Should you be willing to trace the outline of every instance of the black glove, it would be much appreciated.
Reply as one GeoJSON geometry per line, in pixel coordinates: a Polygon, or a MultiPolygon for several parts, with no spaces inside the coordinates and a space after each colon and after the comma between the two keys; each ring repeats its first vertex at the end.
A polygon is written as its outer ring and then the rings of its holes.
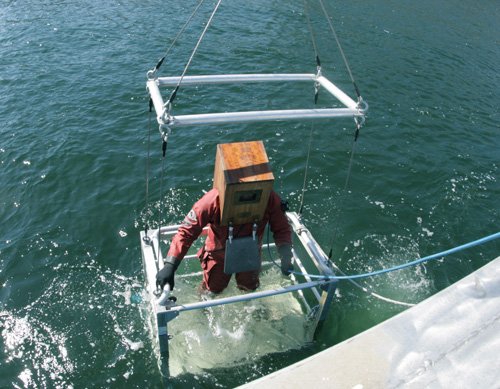
{"type": "Polygon", "coordinates": [[[174,288],[174,274],[178,267],[181,261],[175,257],[171,256],[167,256],[164,266],[157,274],[156,277],[157,282],[156,283],[162,290],[167,283],[170,285],[171,290],[175,289],[174,288]]]}
{"type": "Polygon", "coordinates": [[[280,246],[278,250],[280,258],[281,264],[281,270],[283,274],[283,275],[288,276],[292,273],[289,272],[294,271],[294,266],[292,262],[292,246],[288,244],[285,244],[280,246]]]}

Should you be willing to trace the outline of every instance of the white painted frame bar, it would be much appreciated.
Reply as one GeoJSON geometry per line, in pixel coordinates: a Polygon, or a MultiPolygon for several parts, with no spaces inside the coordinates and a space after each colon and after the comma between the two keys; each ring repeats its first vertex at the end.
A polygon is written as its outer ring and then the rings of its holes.
{"type": "Polygon", "coordinates": [[[168,311],[173,312],[177,312],[193,310],[239,302],[262,298],[291,292],[320,286],[331,281],[320,280],[318,281],[312,281],[304,283],[299,283],[294,285],[256,292],[229,297],[187,304],[185,305],[175,305],[171,307],[167,307],[158,305],[156,306],[157,312],[168,311]]]}
{"type": "MultiPolygon", "coordinates": [[[[182,85],[220,84],[241,83],[277,82],[289,82],[302,81],[307,82],[316,81],[316,74],[306,74],[300,73],[298,74],[239,74],[211,75],[185,76],[182,80],[182,85]]],[[[181,78],[182,77],[160,77],[156,79],[159,86],[176,86],[181,78]]]]}
{"type": "Polygon", "coordinates": [[[287,212],[287,216],[289,220],[294,231],[301,242],[311,258],[322,275],[327,275],[329,276],[334,275],[332,269],[329,265],[329,261],[328,257],[321,248],[315,240],[309,230],[304,226],[300,220],[299,216],[294,212],[287,212]]]}
{"type": "Polygon", "coordinates": [[[308,74],[231,74],[227,75],[214,75],[184,76],[181,85],[196,85],[244,83],[293,82],[312,82],[320,84],[333,96],[347,108],[299,109],[215,113],[173,116],[169,113],[169,102],[164,102],[159,87],[179,85],[180,77],[164,77],[149,79],[146,84],[156,112],[158,122],[160,126],[177,127],[218,124],[286,120],[350,117],[364,117],[366,110],[366,106],[362,107],[341,90],[322,75],[308,74]]]}
{"type": "Polygon", "coordinates": [[[170,116],[165,124],[171,127],[179,127],[199,125],[207,125],[233,123],[258,122],[267,121],[310,119],[335,118],[361,116],[359,110],[346,108],[331,108],[329,109],[313,109],[289,110],[248,111],[244,112],[218,113],[190,115],[170,116]]]}

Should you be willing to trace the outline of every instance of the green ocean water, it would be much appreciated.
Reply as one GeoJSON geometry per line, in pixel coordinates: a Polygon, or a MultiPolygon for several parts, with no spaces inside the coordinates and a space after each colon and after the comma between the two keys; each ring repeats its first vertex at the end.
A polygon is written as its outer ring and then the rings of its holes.
{"type": "MultiPolygon", "coordinates": [[[[297,322],[287,315],[284,327],[269,319],[286,313],[279,303],[185,317],[178,326],[194,327],[190,338],[179,333],[174,339],[189,352],[172,356],[179,375],[161,378],[147,304],[142,301],[144,286],[139,237],[146,216],[146,169],[149,119],[145,72],[153,68],[198,3],[194,1],[4,1],[0,1],[0,387],[34,388],[73,387],[234,387],[279,369],[348,338],[403,311],[406,307],[377,300],[349,283],[342,281],[329,318],[314,343],[300,337],[297,322]],[[220,319],[231,322],[238,336],[225,337],[220,319]],[[255,322],[271,324],[263,330],[255,322]]],[[[358,139],[333,252],[334,263],[350,275],[397,265],[478,239],[500,231],[500,132],[500,45],[500,5],[495,1],[377,1],[325,1],[361,94],[371,107],[358,139]]],[[[176,128],[169,138],[162,191],[164,209],[160,212],[161,141],[153,125],[150,164],[149,221],[178,224],[204,190],[211,189],[216,143],[264,139],[276,180],[274,188],[295,210],[299,208],[311,122],[301,121],[176,128]]],[[[302,2],[265,1],[223,2],[186,74],[243,73],[314,73],[317,66],[302,2]]],[[[352,119],[315,121],[303,219],[319,244],[328,253],[339,211],[355,132],[352,119]]],[[[419,303],[500,255],[500,242],[493,241],[441,259],[359,282],[382,296],[410,303],[419,303]]],[[[173,108],[177,113],[312,107],[314,90],[305,85],[181,87],[173,108]]],[[[318,4],[307,2],[324,75],[353,97],[354,91],[342,58],[318,4]]],[[[215,3],[206,2],[160,68],[159,76],[180,75],[215,3]]],[[[285,282],[273,268],[262,276],[267,286],[285,282]]],[[[189,289],[190,283],[179,278],[175,289],[189,289]]],[[[322,90],[319,105],[333,104],[322,90]]],[[[199,270],[196,263],[185,265],[185,272],[199,270]]],[[[290,302],[290,310],[299,318],[301,311],[290,302]]]]}

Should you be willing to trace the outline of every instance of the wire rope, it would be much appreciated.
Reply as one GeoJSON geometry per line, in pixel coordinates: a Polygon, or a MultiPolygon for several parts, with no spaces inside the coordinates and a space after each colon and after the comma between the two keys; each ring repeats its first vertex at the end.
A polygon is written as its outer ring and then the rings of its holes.
{"type": "MultiPolygon", "coordinates": [[[[146,173],[146,204],[145,227],[145,233],[147,238],[148,227],[149,228],[148,222],[149,214],[149,174],[150,152],[151,129],[152,113],[153,103],[151,97],[149,100],[149,111],[148,146],[147,156],[146,173]]],[[[159,61],[155,67],[152,71],[153,75],[156,75],[157,70],[159,69],[169,53],[177,41],[199,9],[205,0],[201,0],[200,2],[188,19],[172,42],[164,55],[159,61]]],[[[159,227],[161,227],[161,202],[160,205],[160,220],[159,227]]],[[[163,170],[164,162],[162,165],[162,176],[161,187],[163,182],[163,170]]],[[[161,192],[160,194],[160,203],[161,201],[161,192]]],[[[164,141],[166,145],[166,140],[164,140],[164,141]]],[[[160,188],[160,192],[163,190],[160,188]]],[[[165,157],[165,154],[162,156],[165,157]]]]}
{"type": "MultiPolygon", "coordinates": [[[[303,208],[306,189],[306,185],[308,172],[310,156],[312,140],[313,136],[314,126],[314,118],[312,121],[309,139],[309,143],[307,156],[306,165],[304,176],[304,180],[302,189],[301,200],[298,215],[302,215],[303,208]]],[[[313,106],[316,107],[316,104],[313,106]]]]}
{"type": "Polygon", "coordinates": [[[222,0],[219,0],[214,9],[195,47],[185,67],[176,87],[170,96],[169,100],[164,104],[167,106],[173,102],[179,89],[185,75],[196,52],[199,46],[205,35],[207,30],[211,23],[220,5],[222,0]]]}
{"type": "Polygon", "coordinates": [[[303,0],[303,3],[306,16],[310,33],[313,46],[317,62],[318,68],[320,65],[320,64],[318,52],[314,36],[311,23],[309,14],[306,3],[306,0],[303,0]]]}
{"type": "Polygon", "coordinates": [[[165,160],[167,148],[168,132],[165,131],[162,135],[163,140],[162,145],[162,155],[163,153],[162,160],[161,172],[160,185],[160,199],[159,210],[158,233],[158,246],[157,257],[160,258],[160,252],[161,230],[163,207],[163,190],[164,174],[164,170],[165,160]]]}
{"type": "Polygon", "coordinates": [[[338,214],[335,226],[331,245],[329,253],[328,258],[331,259],[336,238],[340,222],[341,216],[343,209],[345,197],[347,192],[348,184],[352,168],[353,157],[354,157],[356,143],[359,132],[359,128],[357,128],[355,136],[353,143],[350,159],[349,163],[348,170],[342,195],[338,214]]]}
{"type": "MultiPolygon", "coordinates": [[[[299,210],[298,212],[299,216],[302,215],[305,196],[307,181],[312,142],[315,122],[313,118],[311,125],[308,148],[306,164],[300,204],[299,210]]],[[[313,46],[315,54],[317,65],[318,75],[321,71],[321,67],[316,44],[308,11],[306,2],[307,1],[303,0],[304,9],[306,16],[313,46]]],[[[319,85],[320,84],[316,83],[315,89],[314,110],[317,106],[317,103],[319,91],[319,85]]]]}
{"type": "Polygon", "coordinates": [[[149,112],[148,135],[148,147],[147,152],[146,175],[146,196],[145,219],[145,234],[147,238],[148,227],[149,228],[148,222],[149,212],[149,174],[150,152],[151,129],[152,115],[152,111],[153,103],[150,97],[149,104],[149,112]]]}
{"type": "Polygon", "coordinates": [[[324,13],[329,25],[332,32],[334,36],[347,69],[355,90],[358,100],[361,100],[361,96],[351,70],[339,39],[326,9],[322,0],[319,0],[324,13]]]}
{"type": "MultiPolygon", "coordinates": [[[[194,56],[201,42],[204,37],[209,26],[222,0],[219,0],[212,13],[191,55],[185,67],[176,87],[170,96],[169,100],[166,102],[165,106],[169,106],[173,101],[194,56]]],[[[168,132],[164,131],[162,134],[163,142],[162,144],[163,154],[161,170],[160,187],[160,197],[158,231],[161,231],[163,203],[163,192],[164,170],[167,147],[168,132]]],[[[167,51],[165,55],[156,66],[154,72],[160,67],[167,55],[173,45],[202,4],[204,0],[202,0],[197,7],[167,51]]],[[[160,251],[160,239],[158,239],[158,254],[160,251]]],[[[149,160],[149,153],[148,155],[148,162],[149,160]]],[[[151,101],[150,106],[151,108],[151,101]]]]}
{"type": "Polygon", "coordinates": [[[201,0],[200,2],[187,21],[174,39],[170,46],[167,50],[165,54],[160,60],[152,71],[154,75],[160,67],[174,45],[187,26],[195,15],[205,0],[201,0]]]}

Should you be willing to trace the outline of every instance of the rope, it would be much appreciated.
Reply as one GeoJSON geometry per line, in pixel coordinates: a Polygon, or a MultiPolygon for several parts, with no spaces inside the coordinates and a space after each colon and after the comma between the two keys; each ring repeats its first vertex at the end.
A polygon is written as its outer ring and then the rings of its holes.
{"type": "MultiPolygon", "coordinates": [[[[349,165],[348,173],[345,184],[342,197],[341,204],[334,231],[334,234],[330,251],[329,258],[331,258],[334,244],[338,230],[341,213],[342,213],[343,205],[350,175],[356,142],[358,137],[360,128],[362,123],[355,119],[357,127],[349,165]]],[[[336,41],[341,53],[358,97],[358,101],[362,101],[352,73],[337,35],[322,1],[320,0],[320,2],[331,29],[335,37],[336,41]]],[[[298,214],[302,215],[306,187],[306,183],[310,157],[312,137],[314,126],[314,121],[313,119],[311,128],[305,173],[300,206],[298,214]]],[[[321,65],[313,32],[306,1],[303,0],[303,3],[307,21],[316,58],[319,75],[321,72],[321,65]]],[[[315,109],[318,99],[319,85],[316,85],[316,89],[314,107],[315,109]]]]}
{"type": "MultiPolygon", "coordinates": [[[[171,105],[175,98],[177,92],[193,58],[214,16],[222,0],[219,0],[196,45],[185,67],[177,85],[169,99],[165,104],[165,106],[171,105]]],[[[162,150],[163,154],[161,171],[160,186],[160,204],[159,215],[158,230],[161,230],[163,204],[163,182],[165,159],[167,148],[168,131],[164,131],[162,135],[163,140],[162,145],[162,150]]],[[[198,11],[204,0],[202,0],[186,23],[183,27],[166,53],[156,66],[153,73],[160,67],[174,43],[186,27],[194,15],[198,11]]],[[[158,242],[158,253],[160,252],[159,239],[158,242]]],[[[150,111],[152,104],[150,100],[150,111]]],[[[148,167],[149,165],[149,155],[148,157],[148,167]]]]}
{"type": "Polygon", "coordinates": [[[362,290],[372,296],[381,300],[398,305],[406,306],[411,307],[416,305],[417,304],[411,303],[402,302],[400,301],[391,299],[377,294],[364,287],[353,280],[349,280],[349,281],[362,290]]]}
{"type": "Polygon", "coordinates": [[[320,3],[326,18],[328,21],[331,30],[334,36],[342,56],[347,69],[354,87],[357,96],[359,101],[361,100],[361,96],[360,94],[354,78],[351,70],[345,55],[339,40],[335,30],[331,22],[331,20],[325,7],[322,0],[320,0],[320,3]]]}
{"type": "MultiPolygon", "coordinates": [[[[299,216],[302,215],[305,195],[306,189],[306,184],[308,172],[310,158],[312,141],[315,122],[313,118],[311,125],[311,129],[310,132],[308,149],[304,179],[301,197],[300,207],[298,212],[299,216]]],[[[314,108],[316,108],[319,91],[319,84],[316,84],[315,96],[314,103],[314,108]]]]}
{"type": "Polygon", "coordinates": [[[152,71],[154,75],[160,67],[170,51],[191,20],[197,12],[199,8],[200,8],[204,1],[205,0],[201,0],[197,7],[196,8],[182,28],[177,35],[167,50],[165,54],[160,60],[152,71]]]}
{"type": "Polygon", "coordinates": [[[166,102],[165,106],[171,105],[175,98],[180,86],[194,56],[201,42],[205,35],[207,30],[210,25],[215,14],[222,0],[219,0],[212,13],[199,39],[186,65],[176,87],[170,96],[169,100],[166,102]]]}
{"type": "MultiPolygon", "coordinates": [[[[162,145],[162,155],[163,153],[162,160],[161,174],[160,183],[160,195],[159,214],[158,231],[160,235],[162,221],[163,199],[162,191],[163,193],[164,171],[165,159],[167,148],[168,132],[164,131],[162,135],[163,140],[162,145]]],[[[157,255],[159,258],[160,248],[160,242],[161,240],[159,235],[158,244],[158,248],[157,255]]]]}
{"type": "Polygon", "coordinates": [[[352,165],[355,149],[356,144],[359,133],[359,123],[355,133],[355,137],[353,143],[348,170],[344,187],[340,205],[339,212],[337,218],[331,245],[329,253],[328,258],[331,259],[333,251],[333,249],[337,234],[341,216],[343,209],[345,197],[347,191],[348,185],[349,180],[352,169],[352,165]]]}
{"type": "MultiPolygon", "coordinates": [[[[298,212],[299,216],[302,215],[305,195],[307,178],[310,158],[311,149],[314,127],[315,122],[313,118],[311,125],[308,150],[303,185],[299,210],[298,212]]],[[[317,63],[317,67],[318,75],[321,71],[321,65],[318,53],[310,19],[309,14],[305,0],[303,0],[303,3],[306,16],[313,46],[317,63]]],[[[318,99],[319,91],[319,85],[320,84],[316,83],[315,91],[314,106],[312,107],[316,108],[318,99]]]]}
{"type": "MultiPolygon", "coordinates": [[[[369,290],[353,280],[348,280],[353,284],[368,294],[381,300],[399,305],[408,306],[414,306],[415,304],[408,303],[402,302],[395,300],[390,299],[377,294],[369,290]]],[[[268,223],[267,236],[267,243],[268,253],[273,263],[276,267],[281,268],[275,261],[271,252],[270,245],[270,226],[268,223]]],[[[342,270],[332,263],[336,270],[342,274],[345,275],[342,270]]],[[[297,274],[301,275],[306,276],[305,274],[291,271],[293,278],[293,274],[297,274]]]]}
{"type": "MultiPolygon", "coordinates": [[[[360,289],[374,297],[384,301],[399,305],[411,307],[411,306],[415,306],[417,304],[408,303],[395,300],[379,295],[373,292],[367,288],[361,285],[355,281],[351,279],[347,280],[360,289]]],[[[333,263],[332,264],[338,272],[340,272],[343,276],[347,275],[337,266],[333,263]]]]}
{"type": "Polygon", "coordinates": [[[147,238],[148,227],[149,228],[148,222],[149,204],[149,173],[150,151],[151,128],[152,117],[152,113],[153,103],[151,98],[150,97],[149,104],[149,113],[148,136],[148,148],[147,155],[146,178],[146,205],[145,210],[146,208],[145,225],[145,234],[147,238]]]}
{"type": "Polygon", "coordinates": [[[313,278],[323,278],[343,280],[362,278],[378,275],[402,269],[408,267],[416,265],[420,263],[428,261],[434,259],[446,256],[471,247],[499,238],[500,238],[500,232],[493,234],[488,236],[451,249],[435,254],[404,264],[390,268],[384,269],[378,271],[356,275],[336,276],[314,275],[301,273],[297,272],[292,272],[295,274],[306,276],[313,278]]]}
{"type": "Polygon", "coordinates": [[[309,30],[310,30],[311,38],[315,54],[318,68],[321,66],[315,41],[311,23],[307,7],[306,2],[307,1],[303,0],[303,3],[306,16],[308,24],[309,30]]]}
{"type": "MultiPolygon", "coordinates": [[[[314,118],[312,121],[309,140],[309,144],[306,163],[303,186],[302,190],[301,201],[299,210],[298,215],[302,215],[304,200],[306,188],[306,183],[309,165],[310,156],[312,140],[314,127],[314,118]]],[[[313,106],[316,107],[316,104],[313,106]]]]}
{"type": "MultiPolygon", "coordinates": [[[[316,275],[292,271],[290,273],[306,277],[315,278],[345,280],[349,281],[367,293],[375,297],[385,301],[401,305],[410,306],[414,306],[415,304],[401,302],[384,297],[373,292],[362,286],[353,280],[359,278],[363,278],[382,274],[398,270],[431,260],[449,255],[487,242],[495,239],[500,238],[500,232],[493,234],[485,237],[465,244],[451,249],[416,260],[411,262],[390,268],[368,273],[347,276],[340,268],[333,264],[336,270],[343,274],[342,276],[336,276],[316,275]]],[[[268,252],[272,261],[276,267],[280,268],[272,256],[270,248],[269,226],[268,224],[267,238],[268,252]]]]}

